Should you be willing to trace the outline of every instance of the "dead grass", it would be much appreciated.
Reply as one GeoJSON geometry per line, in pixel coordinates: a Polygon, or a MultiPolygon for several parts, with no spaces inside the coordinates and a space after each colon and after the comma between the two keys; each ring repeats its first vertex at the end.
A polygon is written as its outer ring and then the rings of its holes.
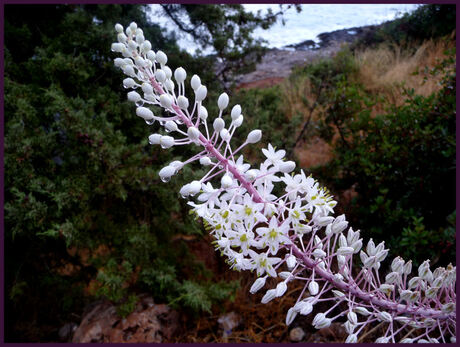
{"type": "MultiPolygon", "coordinates": [[[[401,105],[405,98],[402,92],[403,88],[413,88],[417,95],[427,96],[440,89],[439,83],[439,77],[430,75],[425,71],[425,67],[431,69],[443,59],[445,50],[455,45],[455,41],[451,40],[447,41],[441,40],[434,41],[430,40],[425,42],[417,48],[411,48],[403,50],[398,45],[389,45],[381,46],[376,49],[367,49],[355,53],[355,59],[359,69],[357,76],[358,82],[362,84],[367,91],[373,94],[377,94],[382,96],[395,105],[401,105]],[[418,71],[418,74],[413,74],[418,71]],[[426,81],[423,80],[427,77],[426,81]]],[[[377,105],[378,112],[380,109],[377,105]]]]}

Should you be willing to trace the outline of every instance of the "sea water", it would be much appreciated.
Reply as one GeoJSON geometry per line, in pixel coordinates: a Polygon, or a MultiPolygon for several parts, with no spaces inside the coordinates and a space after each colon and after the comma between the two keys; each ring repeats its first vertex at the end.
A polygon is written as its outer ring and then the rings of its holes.
{"type": "MultiPolygon", "coordinates": [[[[285,25],[279,21],[267,30],[257,29],[254,33],[254,37],[266,39],[268,48],[282,48],[287,45],[294,44],[307,40],[319,41],[317,36],[322,33],[343,29],[363,26],[380,24],[388,20],[392,20],[416,9],[420,5],[416,4],[301,4],[302,11],[299,13],[292,7],[284,13],[285,25]]],[[[193,53],[200,48],[204,54],[212,53],[211,49],[203,49],[194,42],[190,35],[182,33],[172,21],[164,15],[160,5],[152,5],[152,22],[157,23],[171,31],[174,31],[179,38],[178,44],[189,52],[193,53]]],[[[249,11],[254,12],[261,11],[265,13],[271,7],[274,13],[280,9],[278,4],[245,4],[244,7],[249,11]]]]}

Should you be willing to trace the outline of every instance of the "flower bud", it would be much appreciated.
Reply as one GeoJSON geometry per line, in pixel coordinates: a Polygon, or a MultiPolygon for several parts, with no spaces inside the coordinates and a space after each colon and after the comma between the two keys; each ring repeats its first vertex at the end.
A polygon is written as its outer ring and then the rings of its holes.
{"type": "Polygon", "coordinates": [[[376,254],[375,245],[372,239],[372,237],[368,242],[368,244],[366,248],[366,251],[369,256],[372,256],[376,254]]]}
{"type": "Polygon", "coordinates": [[[201,188],[201,182],[200,182],[196,180],[190,183],[189,194],[193,196],[200,192],[201,188]]]}
{"type": "Polygon", "coordinates": [[[220,136],[225,142],[229,142],[231,138],[231,136],[227,129],[225,129],[225,128],[221,130],[219,134],[220,134],[220,136]]]}
{"type": "Polygon", "coordinates": [[[319,286],[317,282],[315,281],[311,281],[308,285],[308,289],[311,295],[314,296],[318,294],[319,290],[319,286]]]}
{"type": "Polygon", "coordinates": [[[318,226],[325,226],[333,222],[334,221],[334,217],[328,216],[324,216],[326,217],[322,217],[318,218],[317,223],[318,226]]]}
{"type": "Polygon", "coordinates": [[[236,128],[242,125],[244,117],[242,116],[244,115],[240,115],[236,120],[232,122],[235,127],[236,128]]]}
{"type": "Polygon", "coordinates": [[[160,97],[160,102],[161,106],[167,109],[171,107],[173,101],[169,94],[162,94],[160,97]]]}
{"type": "Polygon", "coordinates": [[[149,143],[152,145],[156,144],[160,144],[160,142],[162,135],[158,134],[151,134],[149,137],[149,143]]]}
{"type": "Polygon", "coordinates": [[[229,102],[229,98],[227,94],[225,93],[223,93],[219,96],[218,101],[218,106],[221,111],[225,109],[228,105],[229,102]]]}
{"type": "Polygon", "coordinates": [[[406,338],[402,339],[399,343],[414,343],[414,339],[412,338],[406,338]]]}
{"type": "Polygon", "coordinates": [[[133,33],[134,32],[135,32],[137,28],[137,24],[135,22],[131,22],[129,26],[129,27],[133,33]]]}
{"type": "Polygon", "coordinates": [[[259,142],[262,136],[262,134],[261,130],[255,129],[257,130],[253,130],[248,134],[246,142],[253,144],[259,142]]]}
{"type": "Polygon", "coordinates": [[[412,270],[412,261],[410,260],[404,264],[403,269],[403,273],[406,274],[410,274],[412,270]]]}
{"type": "Polygon", "coordinates": [[[250,293],[253,294],[260,290],[265,284],[266,281],[266,277],[259,277],[253,284],[250,289],[250,293]]]}
{"type": "Polygon", "coordinates": [[[174,83],[171,79],[167,79],[164,83],[164,85],[165,89],[172,92],[174,89],[174,83]]]}
{"type": "Polygon", "coordinates": [[[356,325],[358,323],[358,319],[356,313],[352,311],[351,311],[347,313],[347,317],[350,322],[354,325],[356,325]]]}
{"type": "Polygon", "coordinates": [[[234,122],[241,114],[241,106],[238,104],[234,106],[233,107],[231,111],[231,117],[234,122]]]}
{"type": "Polygon", "coordinates": [[[288,162],[284,162],[280,163],[279,167],[280,171],[284,173],[288,173],[292,172],[295,168],[296,165],[295,162],[291,161],[286,161],[288,162]]]}
{"type": "Polygon", "coordinates": [[[307,302],[303,301],[303,304],[300,305],[300,308],[299,313],[302,315],[306,315],[310,314],[313,310],[313,305],[309,302],[307,302]]]}
{"type": "Polygon", "coordinates": [[[143,92],[146,94],[152,94],[153,92],[153,87],[148,83],[143,83],[141,87],[143,92]]]}
{"type": "Polygon", "coordinates": [[[127,94],[127,96],[128,100],[133,102],[137,102],[141,100],[141,97],[137,92],[133,91],[132,91],[127,94]]]}
{"type": "Polygon", "coordinates": [[[253,169],[248,170],[245,174],[246,179],[248,179],[250,181],[252,181],[256,179],[257,175],[257,170],[253,169]]]}
{"type": "Polygon", "coordinates": [[[198,113],[198,115],[202,120],[206,120],[208,116],[208,112],[206,108],[204,106],[200,106],[198,113]]]}
{"type": "Polygon", "coordinates": [[[200,85],[195,91],[195,100],[198,102],[203,101],[206,97],[207,93],[207,89],[206,86],[200,85]]]}
{"type": "Polygon", "coordinates": [[[354,254],[358,253],[361,250],[362,246],[362,240],[359,240],[355,242],[350,246],[354,249],[354,254]]]}
{"type": "Polygon", "coordinates": [[[376,343],[389,343],[390,339],[386,337],[380,337],[376,339],[375,342],[376,343]]]}
{"type": "Polygon", "coordinates": [[[278,274],[280,278],[284,279],[284,280],[290,277],[291,276],[291,272],[284,271],[282,272],[281,272],[278,274]]]}
{"type": "Polygon", "coordinates": [[[156,56],[155,58],[158,63],[163,66],[164,65],[167,63],[167,57],[165,53],[160,50],[158,52],[157,50],[156,56]]]}
{"type": "Polygon", "coordinates": [[[287,285],[285,281],[281,282],[279,282],[276,288],[276,297],[281,297],[285,293],[287,289],[287,285]]]}
{"type": "Polygon", "coordinates": [[[155,73],[155,78],[158,82],[162,83],[166,80],[166,76],[165,72],[161,69],[158,69],[155,73]]]}
{"type": "Polygon", "coordinates": [[[148,51],[146,55],[149,60],[153,62],[155,61],[155,59],[156,55],[154,51],[150,50],[151,51],[148,51]]]}
{"type": "Polygon", "coordinates": [[[118,33],[122,33],[123,31],[123,26],[121,24],[117,23],[116,25],[115,23],[115,29],[118,33]]]}
{"type": "Polygon", "coordinates": [[[361,315],[365,316],[369,316],[371,314],[366,308],[358,306],[359,307],[355,307],[354,310],[361,315]]]}
{"type": "Polygon", "coordinates": [[[136,50],[138,46],[137,42],[136,42],[132,40],[128,42],[128,47],[131,51],[135,51],[136,50]]]}
{"type": "Polygon", "coordinates": [[[397,256],[397,258],[396,256],[392,262],[391,267],[391,268],[393,272],[397,272],[401,274],[402,274],[404,264],[404,260],[401,257],[397,256]]]}
{"type": "Polygon", "coordinates": [[[379,321],[390,322],[392,322],[392,316],[387,312],[383,311],[378,313],[377,314],[376,316],[379,321]]]}
{"type": "Polygon", "coordinates": [[[313,324],[316,329],[320,329],[329,327],[331,323],[331,319],[327,318],[326,317],[323,313],[318,313],[315,317],[313,321],[313,324]]]}
{"type": "Polygon", "coordinates": [[[225,123],[223,119],[221,118],[216,118],[213,123],[213,127],[216,132],[218,133],[225,127],[225,123]]]}
{"type": "MultiPolygon", "coordinates": [[[[138,33],[136,33],[135,39],[138,44],[142,44],[145,40],[145,38],[143,34],[143,33],[136,34],[138,33]]],[[[141,29],[137,29],[136,31],[141,31],[141,29]]]]}
{"type": "Polygon", "coordinates": [[[358,339],[356,334],[350,334],[345,341],[345,343],[356,343],[358,339]]]}
{"type": "Polygon", "coordinates": [[[162,69],[165,73],[167,79],[171,79],[172,75],[172,70],[167,66],[163,66],[162,69]]]}
{"type": "Polygon", "coordinates": [[[146,66],[147,66],[147,61],[145,61],[142,57],[138,56],[133,60],[135,60],[135,64],[138,68],[142,68],[146,66]]]}
{"type": "Polygon", "coordinates": [[[199,130],[197,128],[193,127],[189,127],[187,131],[187,133],[190,139],[194,141],[198,139],[200,134],[199,130]]]}
{"type": "MultiPolygon", "coordinates": [[[[141,47],[140,49],[142,53],[146,53],[151,50],[152,46],[150,42],[151,41],[145,40],[146,41],[142,42],[141,47]]],[[[138,41],[137,39],[136,41],[138,41]]]]}
{"type": "Polygon", "coordinates": [[[350,255],[354,253],[354,248],[350,247],[339,247],[336,254],[345,256],[350,255]]]}
{"type": "Polygon", "coordinates": [[[286,322],[285,320],[286,325],[290,325],[293,321],[297,315],[299,313],[295,311],[293,307],[291,307],[288,311],[286,317],[286,322]]]}
{"type": "Polygon", "coordinates": [[[344,323],[344,327],[347,333],[349,334],[353,334],[354,330],[356,327],[355,325],[348,320],[344,323]]]}
{"type": "Polygon", "coordinates": [[[388,283],[393,284],[398,282],[399,280],[399,274],[396,272],[392,272],[388,274],[387,274],[385,278],[385,282],[388,283]]]}
{"type": "Polygon", "coordinates": [[[112,51],[120,53],[125,49],[125,45],[122,43],[112,43],[111,48],[112,51]]]}
{"type": "Polygon", "coordinates": [[[126,65],[122,67],[123,72],[127,75],[132,77],[136,77],[136,74],[134,69],[132,65],[126,65]]]}
{"type": "Polygon", "coordinates": [[[201,85],[201,81],[198,75],[193,75],[191,79],[191,86],[194,91],[196,91],[201,85]]]}
{"type": "Polygon", "coordinates": [[[174,138],[170,136],[162,136],[160,140],[160,146],[164,149],[169,148],[173,146],[175,142],[174,138]]]}
{"type": "Polygon", "coordinates": [[[184,185],[180,190],[180,193],[182,197],[187,197],[190,193],[190,184],[188,184],[184,185]]]}
{"type": "Polygon", "coordinates": [[[189,101],[188,100],[185,96],[181,95],[177,98],[177,103],[180,108],[184,110],[188,109],[189,105],[189,101]]]}
{"type": "Polygon", "coordinates": [[[212,164],[212,162],[210,158],[206,156],[202,157],[201,157],[199,161],[200,161],[200,164],[204,166],[208,166],[212,164]]]}
{"type": "Polygon", "coordinates": [[[124,59],[120,58],[115,58],[114,60],[114,64],[116,67],[120,67],[120,68],[126,64],[124,61],[124,59]]]}
{"type": "Polygon", "coordinates": [[[290,255],[290,257],[289,255],[286,261],[286,264],[288,268],[289,269],[293,269],[297,262],[297,260],[295,256],[294,255],[290,255]]]}
{"type": "Polygon", "coordinates": [[[177,169],[171,166],[166,166],[159,171],[159,175],[162,180],[168,179],[175,174],[176,170],[177,169]]]}
{"type": "Polygon", "coordinates": [[[233,180],[230,176],[226,174],[221,179],[221,184],[224,189],[230,188],[233,184],[233,180]]]}
{"type": "Polygon", "coordinates": [[[179,84],[184,82],[186,78],[186,72],[184,68],[180,67],[176,69],[174,73],[174,77],[179,84]]]}
{"type": "Polygon", "coordinates": [[[179,161],[176,161],[178,160],[172,162],[168,165],[173,167],[177,170],[176,171],[181,169],[183,166],[184,165],[183,162],[179,161]]]}
{"type": "Polygon", "coordinates": [[[145,120],[150,120],[154,118],[153,112],[149,109],[145,107],[138,107],[136,110],[136,115],[144,119],[145,120]]]}
{"type": "Polygon", "coordinates": [[[178,127],[176,123],[173,121],[170,120],[165,123],[165,129],[166,129],[171,132],[176,131],[177,131],[178,127]]]}
{"type": "Polygon", "coordinates": [[[266,292],[266,293],[263,297],[261,301],[261,303],[265,304],[272,300],[276,297],[276,291],[275,289],[271,289],[266,292]]]}
{"type": "Polygon", "coordinates": [[[323,258],[327,255],[322,249],[318,249],[318,248],[314,250],[312,254],[317,258],[323,258]]]}

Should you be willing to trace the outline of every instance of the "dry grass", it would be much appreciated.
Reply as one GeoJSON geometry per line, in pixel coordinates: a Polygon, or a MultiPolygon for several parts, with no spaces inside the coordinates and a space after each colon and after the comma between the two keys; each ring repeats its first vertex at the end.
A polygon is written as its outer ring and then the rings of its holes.
{"type": "Polygon", "coordinates": [[[428,96],[439,89],[439,77],[430,75],[424,71],[426,66],[429,70],[443,59],[445,50],[455,45],[455,41],[430,40],[425,42],[417,48],[402,50],[399,46],[393,45],[382,46],[376,49],[368,49],[355,53],[355,59],[359,68],[357,78],[367,91],[373,94],[379,94],[395,105],[401,105],[405,98],[401,92],[403,87],[414,89],[416,95],[428,96]],[[413,75],[418,70],[419,74],[413,75]],[[425,76],[428,79],[424,82],[425,76]]]}

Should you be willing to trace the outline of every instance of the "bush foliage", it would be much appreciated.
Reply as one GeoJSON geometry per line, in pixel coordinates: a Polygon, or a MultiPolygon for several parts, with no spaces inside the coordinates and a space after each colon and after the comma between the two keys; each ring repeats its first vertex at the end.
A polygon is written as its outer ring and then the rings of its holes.
{"type": "MultiPolygon", "coordinates": [[[[5,222],[7,301],[7,338],[12,341],[56,339],[56,331],[47,330],[47,324],[61,324],[74,319],[70,314],[82,312],[85,302],[103,296],[117,304],[121,315],[126,315],[134,307],[137,292],[150,292],[156,301],[168,303],[192,312],[210,311],[213,304],[233,294],[237,283],[216,282],[211,272],[191,254],[185,242],[172,237],[176,235],[194,235],[198,238],[204,237],[201,229],[187,213],[185,201],[178,198],[179,188],[194,175],[190,169],[168,185],[162,184],[157,173],[165,163],[174,160],[176,153],[155,148],[147,144],[147,136],[155,130],[146,126],[135,114],[132,104],[127,102],[125,90],[121,87],[122,75],[114,67],[110,46],[114,39],[114,23],[120,22],[126,25],[133,20],[141,26],[154,47],[169,52],[172,68],[186,63],[191,72],[205,70],[206,59],[197,61],[177,47],[173,36],[166,36],[161,29],[147,20],[147,7],[111,5],[85,6],[7,6],[5,12],[5,222]]],[[[205,83],[214,84],[209,74],[199,73],[205,83]]]]}

